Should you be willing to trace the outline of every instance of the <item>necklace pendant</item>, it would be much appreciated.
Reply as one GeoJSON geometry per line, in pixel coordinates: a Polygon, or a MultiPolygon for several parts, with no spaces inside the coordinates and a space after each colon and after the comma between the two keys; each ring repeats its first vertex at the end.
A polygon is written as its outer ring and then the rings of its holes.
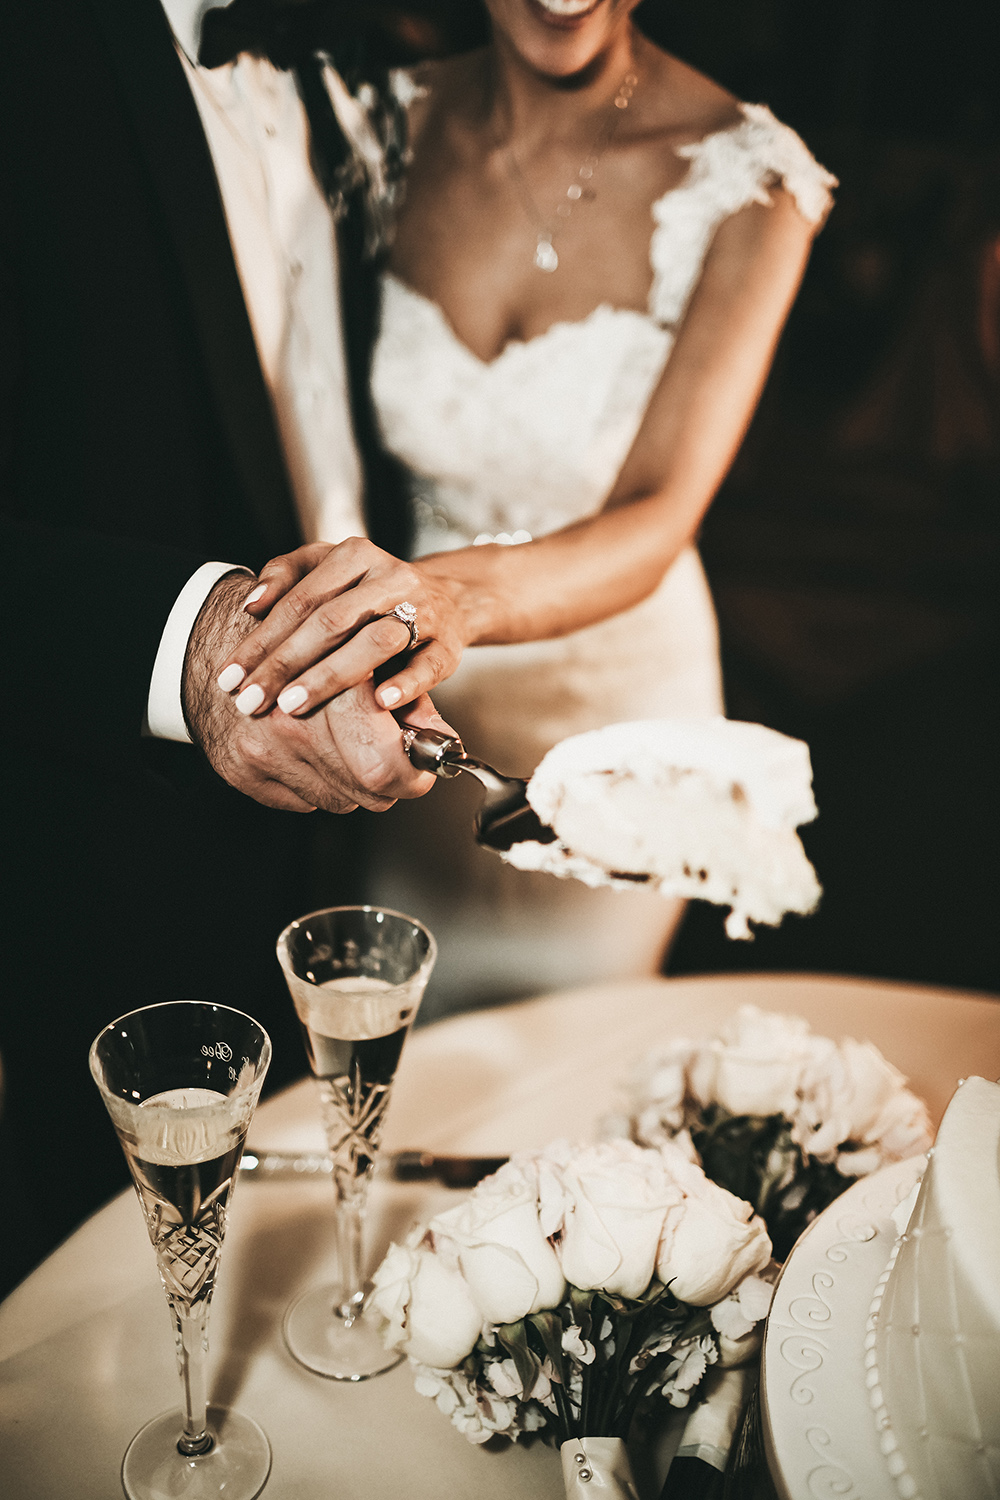
{"type": "Polygon", "coordinates": [[[549,238],[539,236],[534,257],[534,264],[541,271],[550,273],[557,270],[559,263],[558,255],[549,238]]]}

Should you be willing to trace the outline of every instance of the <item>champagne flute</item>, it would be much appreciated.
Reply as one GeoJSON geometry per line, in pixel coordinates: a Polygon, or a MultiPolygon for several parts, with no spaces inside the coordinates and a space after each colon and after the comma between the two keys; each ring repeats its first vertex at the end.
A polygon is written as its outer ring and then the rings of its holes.
{"type": "Polygon", "coordinates": [[[205,1002],[183,1001],[152,1005],[119,1018],[100,1033],[90,1049],[90,1067],[123,1148],[143,1211],[173,1321],[184,1410],[167,1412],[146,1424],[130,1443],[123,1460],[122,1483],[129,1500],[210,1500],[254,1500],[266,1483],[272,1462],[269,1442],[257,1423],[233,1411],[207,1406],[205,1370],[208,1319],[231,1198],[245,1139],[271,1056],[271,1042],[260,1024],[240,1011],[205,1002]]]}
{"type": "Polygon", "coordinates": [[[401,1051],[436,958],[434,936],[415,919],[390,910],[365,906],[345,906],[314,912],[290,924],[279,937],[277,951],[301,1026],[310,1065],[319,1087],[323,1120],[333,1166],[338,1281],[310,1290],[291,1305],[284,1322],[285,1340],[293,1356],[310,1370],[334,1379],[358,1381],[392,1368],[402,1357],[385,1349],[377,1323],[366,1316],[361,1250],[367,1197],[391,1089],[401,1051]]]}

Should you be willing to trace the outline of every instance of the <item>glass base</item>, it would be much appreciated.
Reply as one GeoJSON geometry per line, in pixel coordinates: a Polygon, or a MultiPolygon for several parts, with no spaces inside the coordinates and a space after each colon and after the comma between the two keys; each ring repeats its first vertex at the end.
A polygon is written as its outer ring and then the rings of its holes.
{"type": "Polygon", "coordinates": [[[124,1456],[121,1481],[128,1500],[238,1500],[255,1500],[266,1484],[271,1468],[271,1448],[263,1431],[252,1419],[225,1408],[209,1407],[208,1426],[216,1440],[212,1450],[201,1456],[185,1457],[176,1448],[183,1429],[183,1415],[178,1411],[167,1412],[146,1424],[133,1439],[124,1456]]]}
{"type": "Polygon", "coordinates": [[[379,1320],[376,1315],[364,1311],[349,1325],[334,1314],[332,1310],[340,1290],[332,1284],[313,1289],[296,1300],[287,1311],[283,1327],[286,1344],[293,1357],[307,1368],[328,1378],[346,1381],[361,1381],[390,1370],[400,1363],[403,1357],[400,1353],[386,1349],[382,1340],[379,1320]]]}

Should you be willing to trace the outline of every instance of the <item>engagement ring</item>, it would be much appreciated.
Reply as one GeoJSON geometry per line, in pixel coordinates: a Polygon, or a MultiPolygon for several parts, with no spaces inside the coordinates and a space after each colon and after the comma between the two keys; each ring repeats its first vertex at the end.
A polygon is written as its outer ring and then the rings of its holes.
{"type": "Polygon", "coordinates": [[[395,617],[409,629],[409,640],[407,649],[412,649],[416,644],[419,638],[419,632],[416,622],[417,612],[415,607],[406,600],[397,605],[390,613],[391,617],[395,617]]]}

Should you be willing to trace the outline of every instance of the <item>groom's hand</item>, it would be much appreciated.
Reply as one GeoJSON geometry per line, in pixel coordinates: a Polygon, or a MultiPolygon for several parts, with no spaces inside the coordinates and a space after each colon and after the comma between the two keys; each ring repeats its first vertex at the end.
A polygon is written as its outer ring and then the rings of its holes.
{"type": "MultiPolygon", "coordinates": [[[[292,718],[275,708],[260,718],[246,718],[216,687],[217,672],[256,623],[242,608],[256,581],[235,573],[218,582],[199,614],[189,642],[184,668],[184,708],[192,734],[217,772],[236,789],[269,806],[303,812],[319,807],[342,814],[360,805],[377,812],[389,808],[396,799],[422,796],[434,783],[432,775],[417,772],[403,752],[400,728],[392,716],[376,704],[370,679],[343,693],[309,716],[292,718]]],[[[407,721],[447,730],[428,697],[407,707],[407,721]]]]}

